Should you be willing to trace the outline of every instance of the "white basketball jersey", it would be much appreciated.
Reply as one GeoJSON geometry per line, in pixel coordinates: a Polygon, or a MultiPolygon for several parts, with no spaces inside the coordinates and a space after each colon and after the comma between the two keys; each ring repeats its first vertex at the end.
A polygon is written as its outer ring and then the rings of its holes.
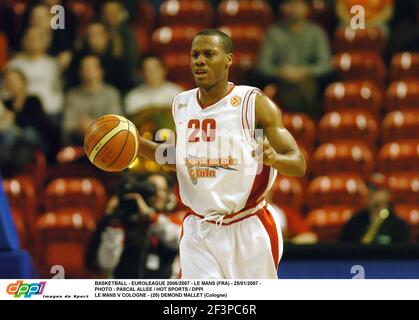
{"type": "Polygon", "coordinates": [[[198,88],[183,92],[177,95],[173,102],[172,110],[177,133],[176,144],[176,164],[180,195],[183,203],[197,213],[204,216],[216,214],[223,215],[235,213],[255,206],[271,187],[276,177],[276,170],[256,161],[251,152],[257,147],[254,139],[255,125],[255,101],[256,93],[260,92],[257,88],[248,86],[236,86],[230,83],[231,87],[226,96],[211,106],[202,107],[198,99],[199,92],[198,88]]]}

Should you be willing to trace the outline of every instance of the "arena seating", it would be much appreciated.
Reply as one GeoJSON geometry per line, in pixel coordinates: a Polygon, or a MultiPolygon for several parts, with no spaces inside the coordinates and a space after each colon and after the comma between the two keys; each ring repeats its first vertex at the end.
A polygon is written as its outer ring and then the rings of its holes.
{"type": "Polygon", "coordinates": [[[340,232],[342,227],[353,215],[355,210],[352,206],[333,206],[329,207],[324,207],[310,211],[307,216],[306,221],[307,225],[318,235],[319,241],[324,242],[334,242],[338,240],[340,232]]]}
{"type": "Polygon", "coordinates": [[[307,150],[313,150],[314,144],[316,137],[315,132],[316,134],[316,127],[314,121],[307,115],[303,113],[283,113],[283,123],[285,127],[291,133],[298,143],[299,145],[303,145],[307,150]]]}
{"type": "Polygon", "coordinates": [[[320,120],[317,136],[320,144],[321,143],[352,140],[350,141],[359,141],[365,143],[374,150],[376,147],[376,143],[379,135],[377,120],[368,111],[362,110],[340,110],[326,113],[320,120]]]}
{"type": "Polygon", "coordinates": [[[391,61],[390,72],[390,77],[392,81],[413,80],[419,80],[419,53],[407,52],[398,53],[394,55],[391,61]]]}
{"type": "Polygon", "coordinates": [[[16,213],[16,216],[19,216],[18,220],[22,220],[25,229],[27,233],[27,237],[25,238],[31,239],[34,224],[37,218],[39,206],[39,199],[36,195],[35,187],[31,180],[23,177],[18,177],[20,178],[6,179],[3,182],[3,187],[6,194],[7,195],[12,212],[16,213]]]}
{"type": "Polygon", "coordinates": [[[386,94],[386,110],[387,112],[395,110],[418,109],[419,93],[419,81],[410,80],[408,81],[396,81],[391,83],[387,89],[386,94]]]}
{"type": "Polygon", "coordinates": [[[58,178],[51,181],[47,186],[45,191],[44,206],[45,210],[49,211],[53,211],[65,208],[83,208],[90,212],[93,219],[99,219],[103,214],[106,202],[106,192],[101,182],[92,178],[58,178]]]}
{"type": "Polygon", "coordinates": [[[356,142],[346,141],[344,142],[338,142],[322,144],[315,151],[313,159],[313,167],[314,174],[319,176],[336,173],[349,173],[357,175],[361,177],[366,177],[372,174],[375,165],[373,153],[364,143],[355,141],[356,142]]]}
{"type": "Polygon", "coordinates": [[[333,60],[333,65],[341,77],[345,81],[373,81],[380,89],[385,86],[386,74],[386,68],[382,58],[377,53],[363,52],[342,52],[334,55],[333,60]]]}
{"type": "Polygon", "coordinates": [[[75,210],[71,209],[60,209],[53,212],[48,212],[41,215],[36,224],[36,228],[37,262],[40,269],[43,274],[49,274],[52,266],[56,265],[65,266],[66,277],[75,278],[86,278],[90,274],[86,272],[84,260],[86,249],[86,245],[90,239],[95,228],[95,223],[90,214],[90,212],[82,209],[75,210]]]}
{"type": "Polygon", "coordinates": [[[356,30],[349,27],[337,29],[335,36],[334,43],[334,50],[337,52],[374,52],[378,54],[382,54],[386,45],[386,38],[383,31],[377,28],[361,29],[356,30]]]}
{"type": "Polygon", "coordinates": [[[419,140],[419,109],[417,110],[405,110],[389,112],[383,120],[381,130],[381,137],[384,142],[393,142],[399,140],[419,140]]]}
{"type": "Polygon", "coordinates": [[[363,179],[357,175],[345,174],[334,174],[336,175],[320,176],[313,179],[310,183],[307,193],[307,203],[309,210],[312,210],[324,207],[339,206],[350,206],[355,209],[357,209],[365,207],[367,202],[367,193],[368,191],[365,183],[363,179]]]}
{"type": "Polygon", "coordinates": [[[374,83],[366,81],[346,81],[344,82],[338,82],[330,84],[325,91],[324,102],[324,108],[326,111],[351,110],[361,110],[366,111],[375,116],[379,115],[383,106],[383,98],[380,90],[374,83]]]}
{"type": "Polygon", "coordinates": [[[294,208],[300,212],[302,212],[305,203],[304,194],[304,189],[303,185],[301,181],[294,177],[278,176],[275,182],[272,187],[271,192],[271,198],[273,203],[279,206],[285,206],[289,207],[294,208]]]}
{"type": "Polygon", "coordinates": [[[166,26],[193,25],[202,29],[213,26],[214,13],[212,8],[207,1],[201,0],[191,1],[165,0],[160,7],[159,20],[161,26],[166,26]]]}
{"type": "Polygon", "coordinates": [[[419,140],[412,141],[402,141],[387,143],[383,145],[378,154],[377,159],[377,171],[386,174],[390,174],[400,172],[417,172],[419,167],[418,168],[419,160],[419,140]]]}
{"type": "Polygon", "coordinates": [[[273,19],[272,9],[266,1],[242,0],[241,1],[233,0],[223,0],[218,7],[217,13],[218,17],[217,21],[218,25],[248,25],[250,21],[256,25],[261,27],[264,29],[268,28],[271,23],[272,23],[273,19]]]}

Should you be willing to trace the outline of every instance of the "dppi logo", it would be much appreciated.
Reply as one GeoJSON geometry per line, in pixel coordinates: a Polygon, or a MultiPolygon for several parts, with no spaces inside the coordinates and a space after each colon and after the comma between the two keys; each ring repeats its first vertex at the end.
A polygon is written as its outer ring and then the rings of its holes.
{"type": "Polygon", "coordinates": [[[33,294],[34,295],[41,295],[43,292],[45,288],[46,283],[45,281],[37,283],[25,283],[22,281],[18,281],[15,283],[9,284],[6,290],[8,294],[13,295],[18,298],[23,296],[25,298],[31,298],[33,294]]]}

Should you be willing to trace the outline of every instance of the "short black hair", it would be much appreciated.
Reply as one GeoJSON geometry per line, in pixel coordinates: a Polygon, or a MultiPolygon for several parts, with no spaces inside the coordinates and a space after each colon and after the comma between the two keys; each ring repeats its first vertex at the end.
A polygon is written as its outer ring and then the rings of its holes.
{"type": "Polygon", "coordinates": [[[219,37],[222,43],[224,51],[227,53],[232,53],[233,51],[233,44],[231,38],[225,33],[217,29],[213,29],[209,28],[211,29],[205,29],[197,33],[193,39],[194,39],[198,36],[215,36],[219,37]]]}

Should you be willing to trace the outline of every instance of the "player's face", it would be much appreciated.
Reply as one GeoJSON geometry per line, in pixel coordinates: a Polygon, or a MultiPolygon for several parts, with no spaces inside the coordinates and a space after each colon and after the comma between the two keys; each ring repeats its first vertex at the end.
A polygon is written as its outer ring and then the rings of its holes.
{"type": "Polygon", "coordinates": [[[228,70],[232,61],[232,53],[229,54],[224,51],[222,43],[219,37],[213,36],[202,35],[195,37],[192,43],[191,54],[191,67],[194,79],[198,87],[210,88],[222,81],[228,79],[228,70]]]}

